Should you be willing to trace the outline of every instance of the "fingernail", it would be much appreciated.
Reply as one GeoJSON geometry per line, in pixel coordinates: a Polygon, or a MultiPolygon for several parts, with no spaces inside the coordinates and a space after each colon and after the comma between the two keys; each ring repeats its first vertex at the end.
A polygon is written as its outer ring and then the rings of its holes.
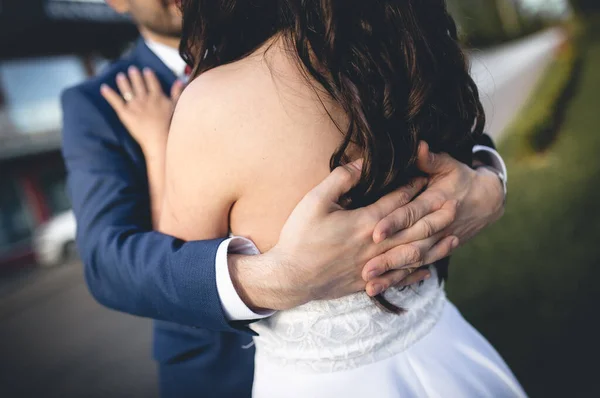
{"type": "Polygon", "coordinates": [[[367,278],[367,282],[370,281],[375,278],[379,276],[381,274],[378,271],[374,270],[369,272],[368,271],[367,278]]]}
{"type": "Polygon", "coordinates": [[[451,243],[452,249],[456,249],[459,245],[459,240],[458,238],[454,238],[451,243]]]}
{"type": "Polygon", "coordinates": [[[376,284],[374,285],[373,286],[373,290],[372,288],[373,296],[374,296],[378,295],[382,293],[384,289],[382,285],[376,284]]]}
{"type": "Polygon", "coordinates": [[[121,72],[117,74],[117,79],[121,79],[121,80],[126,78],[126,77],[124,73],[121,72]]]}
{"type": "Polygon", "coordinates": [[[107,90],[108,86],[105,84],[101,84],[100,89],[102,91],[103,91],[107,90]]]}
{"type": "Polygon", "coordinates": [[[134,66],[130,66],[128,69],[128,70],[130,73],[134,72],[138,72],[138,68],[134,66]]]}
{"type": "Polygon", "coordinates": [[[359,159],[355,161],[354,161],[351,163],[350,164],[351,167],[353,167],[359,171],[362,171],[363,161],[363,159],[359,159]]]}
{"type": "Polygon", "coordinates": [[[424,280],[427,280],[431,278],[431,273],[427,273],[424,277],[424,280]]]}

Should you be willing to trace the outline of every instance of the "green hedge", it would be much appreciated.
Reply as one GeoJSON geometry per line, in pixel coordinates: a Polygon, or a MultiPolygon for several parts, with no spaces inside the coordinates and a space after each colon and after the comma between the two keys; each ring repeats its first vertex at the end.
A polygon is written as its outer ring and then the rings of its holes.
{"type": "Polygon", "coordinates": [[[585,15],[591,13],[600,12],[600,2],[597,0],[569,0],[574,9],[578,12],[585,15]]]}
{"type": "Polygon", "coordinates": [[[509,127],[509,131],[506,135],[507,144],[521,157],[543,152],[552,145],[561,126],[565,110],[568,102],[576,90],[581,65],[579,48],[577,40],[574,36],[559,48],[555,59],[545,72],[546,76],[540,79],[540,84],[535,90],[522,111],[521,115],[513,125],[509,127]]]}

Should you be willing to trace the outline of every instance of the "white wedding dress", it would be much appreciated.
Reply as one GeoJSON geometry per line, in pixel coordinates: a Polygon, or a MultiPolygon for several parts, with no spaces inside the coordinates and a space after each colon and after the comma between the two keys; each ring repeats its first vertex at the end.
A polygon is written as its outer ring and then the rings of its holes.
{"type": "Polygon", "coordinates": [[[489,343],[467,322],[447,299],[443,287],[439,283],[433,266],[431,278],[422,284],[401,290],[393,288],[384,295],[389,301],[405,309],[405,314],[395,315],[382,311],[363,293],[335,300],[315,301],[289,311],[280,312],[269,318],[253,324],[252,328],[260,335],[254,339],[256,347],[254,398],[302,398],[339,397],[343,398],[442,397],[526,397],[524,391],[504,361],[489,343]]]}

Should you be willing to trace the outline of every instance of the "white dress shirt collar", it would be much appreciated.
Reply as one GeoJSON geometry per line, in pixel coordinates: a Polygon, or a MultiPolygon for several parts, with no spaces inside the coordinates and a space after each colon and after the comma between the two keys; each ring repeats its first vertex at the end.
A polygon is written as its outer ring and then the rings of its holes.
{"type": "Polygon", "coordinates": [[[174,48],[164,44],[149,40],[145,40],[145,42],[148,47],[179,79],[185,76],[186,63],[181,57],[178,50],[174,48]]]}

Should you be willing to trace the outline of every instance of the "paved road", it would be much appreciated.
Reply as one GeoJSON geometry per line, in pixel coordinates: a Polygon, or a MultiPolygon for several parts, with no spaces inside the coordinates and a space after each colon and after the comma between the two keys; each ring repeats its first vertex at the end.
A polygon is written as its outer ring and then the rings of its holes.
{"type": "MultiPolygon", "coordinates": [[[[145,397],[156,397],[155,367],[150,357],[151,326],[149,321],[116,313],[100,307],[89,295],[83,281],[80,264],[70,264],[55,269],[47,270],[25,270],[8,278],[0,276],[0,397],[145,397]]],[[[560,31],[552,30],[490,52],[473,54],[473,74],[483,93],[484,100],[490,119],[490,131],[497,137],[521,106],[543,70],[550,62],[553,51],[563,39],[560,31]]]]}
{"type": "Polygon", "coordinates": [[[75,263],[48,270],[30,270],[0,281],[4,295],[0,297],[0,398],[45,397],[51,398],[90,397],[126,397],[157,397],[155,366],[150,357],[151,325],[149,321],[121,314],[102,308],[89,295],[85,286],[80,265],[75,263]],[[5,287],[16,284],[21,287],[17,291],[5,287]]]}
{"type": "Polygon", "coordinates": [[[544,71],[551,62],[556,50],[565,39],[564,31],[556,28],[542,32],[532,36],[497,48],[493,50],[481,52],[475,51],[471,52],[472,66],[471,70],[474,79],[481,91],[481,96],[488,120],[486,130],[496,139],[500,138],[505,129],[523,106],[543,75],[544,71]]]}

